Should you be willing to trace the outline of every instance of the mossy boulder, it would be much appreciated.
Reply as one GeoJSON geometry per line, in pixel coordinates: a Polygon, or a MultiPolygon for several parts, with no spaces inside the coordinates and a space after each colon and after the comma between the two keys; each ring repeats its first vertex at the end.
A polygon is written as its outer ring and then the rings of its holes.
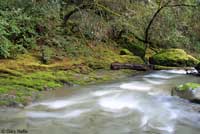
{"type": "Polygon", "coordinates": [[[132,55],[134,54],[127,49],[121,49],[120,51],[120,55],[132,55]]]}
{"type": "Polygon", "coordinates": [[[200,103],[200,84],[196,83],[186,83],[182,85],[180,85],[178,86],[173,89],[172,90],[172,96],[179,96],[181,98],[186,99],[192,102],[199,103],[200,103]]]}
{"type": "Polygon", "coordinates": [[[160,52],[156,54],[151,57],[150,56],[149,62],[152,64],[157,65],[168,66],[179,67],[192,66],[196,66],[199,62],[200,61],[196,59],[192,56],[187,54],[184,50],[180,49],[167,49],[169,50],[165,50],[160,52]]]}

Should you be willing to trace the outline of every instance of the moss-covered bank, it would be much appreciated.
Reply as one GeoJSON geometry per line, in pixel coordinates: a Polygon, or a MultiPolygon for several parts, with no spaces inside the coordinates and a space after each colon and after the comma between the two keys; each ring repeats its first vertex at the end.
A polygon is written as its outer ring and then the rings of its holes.
{"type": "Polygon", "coordinates": [[[65,57],[61,59],[52,59],[49,64],[41,64],[40,56],[36,53],[20,55],[17,59],[0,60],[0,106],[21,106],[26,105],[41,96],[41,91],[50,90],[61,87],[65,86],[78,85],[84,85],[117,79],[122,77],[121,76],[134,74],[136,72],[128,70],[112,71],[110,69],[110,65],[112,62],[129,63],[143,63],[139,57],[131,55],[120,55],[120,49],[109,48],[105,48],[101,46],[97,46],[94,50],[98,49],[98,53],[97,53],[92,56],[81,56],[74,58],[67,58],[65,57]]]}

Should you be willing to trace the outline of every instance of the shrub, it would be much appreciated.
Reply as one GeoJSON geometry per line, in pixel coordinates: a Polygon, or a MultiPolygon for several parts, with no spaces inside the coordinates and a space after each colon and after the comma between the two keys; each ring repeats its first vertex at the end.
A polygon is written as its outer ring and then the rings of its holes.
{"type": "Polygon", "coordinates": [[[13,45],[8,39],[4,37],[0,37],[0,58],[10,58],[11,56],[11,50],[13,46],[13,45]]]}
{"type": "Polygon", "coordinates": [[[47,64],[49,63],[53,55],[53,51],[47,46],[44,46],[42,49],[42,53],[41,57],[42,63],[47,64]]]}

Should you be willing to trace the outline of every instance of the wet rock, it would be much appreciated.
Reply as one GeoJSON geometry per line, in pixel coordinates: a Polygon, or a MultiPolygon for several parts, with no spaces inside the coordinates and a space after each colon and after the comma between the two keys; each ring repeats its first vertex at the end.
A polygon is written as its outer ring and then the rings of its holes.
{"type": "Polygon", "coordinates": [[[70,87],[74,86],[74,84],[65,80],[61,80],[63,79],[59,80],[59,82],[60,82],[66,87],[70,87]]]}
{"type": "Polygon", "coordinates": [[[44,87],[44,91],[50,91],[54,89],[48,87],[44,87]]]}
{"type": "Polygon", "coordinates": [[[195,69],[185,69],[187,75],[198,76],[199,78],[200,74],[196,69],[195,69]]]}
{"type": "Polygon", "coordinates": [[[200,104],[200,84],[194,83],[187,83],[176,87],[172,89],[172,91],[171,95],[174,96],[179,96],[181,98],[189,100],[191,102],[195,103],[200,104]]]}
{"type": "Polygon", "coordinates": [[[4,102],[5,104],[5,106],[11,107],[24,108],[24,105],[21,103],[16,101],[16,96],[14,95],[7,94],[4,94],[0,95],[0,101],[4,102]]]}
{"type": "Polygon", "coordinates": [[[193,110],[199,113],[200,113],[200,105],[193,105],[192,108],[193,110]]]}
{"type": "Polygon", "coordinates": [[[24,108],[25,106],[24,105],[20,103],[21,104],[18,104],[19,109],[20,108],[24,108]]]}
{"type": "Polygon", "coordinates": [[[8,106],[11,107],[23,108],[25,106],[23,104],[15,101],[11,101],[13,102],[10,102],[8,106]]]}

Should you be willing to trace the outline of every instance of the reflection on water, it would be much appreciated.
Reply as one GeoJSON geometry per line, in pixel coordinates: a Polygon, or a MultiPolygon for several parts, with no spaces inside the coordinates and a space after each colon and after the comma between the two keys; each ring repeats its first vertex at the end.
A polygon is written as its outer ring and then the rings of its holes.
{"type": "Polygon", "coordinates": [[[185,75],[185,71],[169,70],[171,71],[159,71],[148,74],[138,76],[116,83],[92,86],[82,89],[81,92],[77,92],[67,97],[62,96],[57,96],[54,98],[40,102],[35,103],[22,110],[15,109],[5,109],[0,111],[0,128],[7,128],[18,129],[20,128],[28,130],[30,134],[76,134],[191,134],[199,134],[200,128],[200,114],[192,109],[195,105],[191,106],[187,101],[174,97],[170,97],[170,89],[175,85],[181,84],[185,82],[196,82],[200,81],[200,78],[185,75]]]}

